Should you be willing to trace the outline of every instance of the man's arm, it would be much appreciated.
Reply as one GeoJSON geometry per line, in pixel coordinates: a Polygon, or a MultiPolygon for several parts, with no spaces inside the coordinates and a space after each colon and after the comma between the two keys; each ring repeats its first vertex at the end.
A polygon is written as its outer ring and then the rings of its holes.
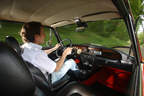
{"type": "Polygon", "coordinates": [[[71,54],[72,48],[69,48],[65,49],[65,50],[62,55],[60,59],[56,62],[57,65],[55,69],[55,72],[59,71],[64,63],[65,59],[67,56],[67,55],[71,54]]]}
{"type": "Polygon", "coordinates": [[[55,47],[51,48],[52,49],[44,50],[44,53],[45,51],[48,55],[49,54],[54,51],[61,46],[59,45],[61,44],[56,44],[55,47]]]}

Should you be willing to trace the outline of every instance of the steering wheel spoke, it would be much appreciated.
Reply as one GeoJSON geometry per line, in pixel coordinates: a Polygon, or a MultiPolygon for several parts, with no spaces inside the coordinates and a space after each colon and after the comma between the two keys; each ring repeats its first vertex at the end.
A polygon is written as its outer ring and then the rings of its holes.
{"type": "Polygon", "coordinates": [[[56,56],[59,57],[61,56],[64,51],[67,47],[72,47],[72,41],[69,39],[65,39],[61,41],[60,42],[60,46],[61,44],[60,49],[59,47],[56,51],[56,56]],[[68,41],[69,43],[65,45],[64,42],[65,42],[68,41]]]}

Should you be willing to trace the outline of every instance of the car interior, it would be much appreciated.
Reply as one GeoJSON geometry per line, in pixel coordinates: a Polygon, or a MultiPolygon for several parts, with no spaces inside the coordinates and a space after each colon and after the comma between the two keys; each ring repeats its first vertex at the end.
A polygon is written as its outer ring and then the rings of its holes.
{"type": "MultiPolygon", "coordinates": [[[[47,80],[41,71],[28,62],[24,61],[18,53],[19,52],[15,50],[12,48],[20,48],[19,44],[17,47],[18,42],[13,37],[13,41],[12,41],[12,37],[7,37],[5,42],[9,42],[9,44],[1,42],[0,44],[1,48],[1,56],[4,58],[1,58],[1,67],[2,70],[1,75],[3,76],[1,80],[1,84],[3,85],[4,89],[2,89],[2,93],[0,94],[4,94],[6,96],[10,95],[10,94],[14,96],[61,96],[59,95],[67,96],[71,96],[71,94],[85,94],[82,96],[94,96],[94,94],[89,90],[88,92],[88,87],[74,81],[69,82],[67,79],[63,79],[67,76],[64,76],[61,80],[52,85],[50,79],[47,80]],[[12,45],[16,44],[16,46],[12,47],[9,45],[12,44],[12,45]],[[19,73],[19,75],[15,76],[15,73],[19,73]],[[7,60],[3,59],[6,58],[7,60]],[[10,71],[10,73],[8,72],[7,71],[10,71]],[[12,43],[10,43],[11,41],[12,43]],[[4,69],[5,71],[3,71],[4,69]],[[10,39],[10,42],[9,41],[10,39]],[[14,58],[11,58],[12,57],[14,58]],[[7,67],[8,66],[10,67],[7,67]],[[8,77],[10,78],[7,78],[8,77]],[[20,91],[17,91],[18,90],[20,91]]],[[[50,75],[48,75],[49,77],[50,78],[50,75]]],[[[21,49],[17,49],[19,50],[21,49]]]]}
{"type": "MultiPolygon", "coordinates": [[[[53,84],[52,85],[51,78],[51,74],[47,73],[47,80],[42,72],[38,68],[34,66],[29,62],[23,60],[21,56],[23,50],[20,46],[20,44],[16,38],[12,36],[6,36],[4,41],[0,41],[0,77],[1,75],[0,84],[0,94],[4,96],[67,96],[134,96],[136,81],[138,81],[137,77],[138,62],[137,49],[133,38],[134,34],[132,34],[133,31],[130,24],[133,24],[133,18],[128,17],[132,14],[127,0],[70,0],[44,0],[36,2],[33,0],[29,1],[25,0],[2,0],[0,4],[0,20],[18,22],[22,24],[29,21],[37,21],[41,22],[44,26],[52,28],[58,44],[59,42],[62,46],[47,56],[53,60],[61,56],[65,48],[70,47],[74,47],[72,54],[67,57],[67,59],[73,58],[78,66],[79,72],[68,71],[66,75],[60,80],[53,84]],[[133,45],[129,48],[129,54],[116,48],[111,48],[100,45],[86,44],[76,44],[71,41],[71,39],[61,39],[58,33],[55,29],[62,26],[72,24],[77,24],[76,32],[83,30],[87,25],[85,22],[101,20],[116,20],[119,19],[124,19],[131,40],[133,45]],[[64,44],[65,40],[69,42],[68,44],[64,44]]],[[[49,49],[51,47],[45,47],[41,50],[49,49]]]]}
{"type": "MultiPolygon", "coordinates": [[[[113,96],[117,94],[120,94],[117,96],[127,96],[130,84],[129,79],[130,81],[131,77],[132,66],[135,61],[133,57],[128,57],[130,56],[120,51],[100,46],[84,45],[78,45],[74,44],[71,46],[78,47],[83,50],[82,51],[80,55],[75,52],[70,56],[67,58],[74,58],[77,63],[80,71],[80,75],[76,75],[69,72],[62,79],[57,82],[53,84],[51,82],[51,74],[48,75],[49,80],[46,80],[46,79],[42,72],[37,68],[28,62],[24,61],[21,56],[22,52],[23,51],[18,42],[15,38],[11,36],[7,36],[4,43],[1,42],[2,49],[1,50],[2,54],[1,63],[6,63],[0,68],[6,68],[2,70],[0,71],[3,71],[1,75],[4,76],[8,75],[8,77],[13,77],[7,80],[2,81],[2,82],[5,87],[10,87],[4,85],[9,85],[4,83],[8,82],[12,82],[10,81],[13,80],[12,85],[11,84],[12,89],[8,88],[9,91],[3,94],[13,94],[16,96],[20,95],[23,96],[27,96],[25,95],[31,96],[28,94],[36,94],[36,96],[40,96],[36,93],[42,94],[45,96],[58,96],[63,94],[63,96],[70,96],[74,94],[78,94],[78,96],[113,96]],[[20,77],[16,81],[12,79],[14,79],[15,78],[14,73],[19,73],[20,77]],[[18,94],[17,91],[13,91],[16,90],[22,86],[27,89],[21,89],[18,94]],[[3,70],[15,70],[10,74],[3,70]],[[4,58],[9,58],[6,60],[2,58],[4,58]],[[100,51],[104,55],[99,55],[101,54],[100,51]],[[31,88],[31,91],[28,89],[27,88],[31,88]],[[13,58],[10,58],[11,54],[13,58]],[[6,67],[8,66],[14,66],[12,67],[6,67]],[[16,83],[19,86],[15,86],[16,83]],[[22,79],[26,78],[23,80],[19,80],[22,79]],[[26,79],[28,80],[26,82],[25,79],[26,79]],[[29,84],[29,82],[31,83],[33,84],[29,84]],[[23,84],[25,85],[21,85],[21,83],[23,84]],[[10,62],[12,63],[7,63],[10,62]]],[[[55,52],[49,55],[49,57],[55,57],[56,59],[55,53],[57,52],[55,52]]],[[[7,88],[5,89],[2,90],[6,90],[7,88]]]]}

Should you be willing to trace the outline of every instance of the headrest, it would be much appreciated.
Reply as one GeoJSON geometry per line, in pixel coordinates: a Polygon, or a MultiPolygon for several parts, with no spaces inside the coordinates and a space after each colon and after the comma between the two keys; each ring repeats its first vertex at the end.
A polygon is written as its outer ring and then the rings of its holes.
{"type": "Polygon", "coordinates": [[[0,95],[3,96],[33,96],[33,95],[35,88],[32,78],[28,69],[21,57],[17,55],[17,53],[10,47],[6,44],[2,42],[0,42],[0,95]]]}
{"type": "Polygon", "coordinates": [[[20,55],[21,55],[21,50],[20,46],[18,42],[14,37],[10,36],[6,36],[5,42],[10,46],[20,55]]]}

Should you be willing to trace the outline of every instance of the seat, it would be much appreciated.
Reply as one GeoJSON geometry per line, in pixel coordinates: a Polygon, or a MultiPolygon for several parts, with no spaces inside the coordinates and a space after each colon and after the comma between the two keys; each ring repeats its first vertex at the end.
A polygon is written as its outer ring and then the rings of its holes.
{"type": "Polygon", "coordinates": [[[2,96],[33,96],[35,89],[35,85],[32,79],[32,76],[31,76],[29,71],[25,64],[25,63],[17,54],[12,48],[8,46],[4,43],[0,42],[0,72],[1,79],[0,80],[0,91],[1,89],[0,94],[2,96]]]}
{"type": "Polygon", "coordinates": [[[56,94],[54,93],[58,91],[70,82],[69,81],[68,79],[64,79],[68,77],[65,76],[60,80],[57,82],[53,84],[51,82],[51,74],[46,75],[49,76],[47,78],[49,79],[46,79],[44,75],[40,70],[41,69],[39,69],[31,64],[32,63],[26,62],[26,66],[27,65],[29,69],[32,74],[32,76],[34,80],[36,86],[43,91],[46,95],[49,95],[56,94]]]}
{"type": "MultiPolygon", "coordinates": [[[[40,70],[41,69],[39,69],[31,64],[30,62],[25,61],[27,66],[33,77],[35,83],[39,88],[45,92],[45,94],[50,94],[52,90],[53,91],[54,91],[58,90],[64,86],[68,83],[69,83],[69,80],[67,75],[66,75],[60,80],[53,84],[51,83],[51,74],[49,74],[47,75],[49,79],[47,80],[43,74],[40,70]]],[[[10,36],[6,36],[5,42],[17,52],[20,57],[21,57],[22,51],[21,52],[22,48],[20,48],[20,46],[18,42],[14,37],[10,36]]]]}
{"type": "Polygon", "coordinates": [[[22,48],[21,50],[20,46],[18,42],[14,37],[10,36],[6,36],[5,41],[8,45],[12,47],[18,54],[19,55],[23,54],[22,53],[22,48]]]}
{"type": "Polygon", "coordinates": [[[61,90],[57,91],[55,95],[46,94],[38,88],[34,82],[33,78],[28,68],[28,67],[21,57],[9,46],[6,44],[2,42],[0,42],[0,76],[1,76],[0,83],[0,95],[5,96],[72,96],[74,94],[82,94],[78,96],[95,96],[88,90],[89,89],[82,86],[85,86],[78,83],[71,83],[66,86],[61,90]],[[81,95],[84,94],[86,95],[81,95]],[[38,90],[40,91],[37,91],[38,90]]]}

